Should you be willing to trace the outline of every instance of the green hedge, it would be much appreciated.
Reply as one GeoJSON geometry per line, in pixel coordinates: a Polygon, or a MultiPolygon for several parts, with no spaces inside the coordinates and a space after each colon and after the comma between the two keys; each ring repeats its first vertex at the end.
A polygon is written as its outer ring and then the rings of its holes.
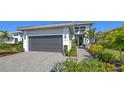
{"type": "Polygon", "coordinates": [[[4,43],[0,43],[0,50],[7,52],[19,52],[23,51],[23,47],[22,43],[16,44],[12,44],[4,43]]]}

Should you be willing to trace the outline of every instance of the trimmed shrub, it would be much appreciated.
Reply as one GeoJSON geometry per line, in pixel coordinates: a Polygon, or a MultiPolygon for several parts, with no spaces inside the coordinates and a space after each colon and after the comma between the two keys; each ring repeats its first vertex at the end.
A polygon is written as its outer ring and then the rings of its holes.
{"type": "Polygon", "coordinates": [[[11,52],[18,52],[16,48],[14,46],[12,49],[11,47],[11,52]]]}
{"type": "Polygon", "coordinates": [[[67,56],[68,56],[68,46],[66,45],[64,45],[64,55],[67,56]]]}
{"type": "Polygon", "coordinates": [[[23,51],[23,47],[22,43],[16,44],[12,44],[4,43],[0,43],[0,49],[5,50],[7,52],[19,52],[23,51]]]}
{"type": "Polygon", "coordinates": [[[75,40],[72,41],[72,46],[69,52],[69,56],[75,57],[76,55],[77,57],[77,50],[75,40]]]}
{"type": "Polygon", "coordinates": [[[77,51],[76,47],[72,47],[69,53],[70,54],[68,55],[73,57],[77,56],[77,51]]]}
{"type": "Polygon", "coordinates": [[[14,46],[12,44],[0,43],[0,49],[10,49],[14,46]]]}
{"type": "Polygon", "coordinates": [[[19,45],[23,45],[23,42],[21,41],[18,42],[19,45]]]}
{"type": "Polygon", "coordinates": [[[14,47],[16,48],[18,52],[20,52],[24,51],[23,46],[24,45],[18,44],[14,47]]]}

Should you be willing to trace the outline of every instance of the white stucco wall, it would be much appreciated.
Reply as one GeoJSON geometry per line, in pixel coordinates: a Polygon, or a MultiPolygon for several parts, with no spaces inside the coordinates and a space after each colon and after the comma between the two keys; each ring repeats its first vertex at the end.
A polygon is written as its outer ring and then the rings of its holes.
{"type": "Polygon", "coordinates": [[[68,52],[71,48],[71,40],[69,38],[69,28],[67,27],[65,27],[63,31],[63,46],[66,45],[68,46],[68,52]]]}
{"type": "Polygon", "coordinates": [[[18,39],[18,42],[20,42],[24,39],[19,35],[16,37],[14,37],[18,39]]]}
{"type": "Polygon", "coordinates": [[[25,51],[29,51],[28,42],[28,36],[43,36],[56,35],[62,35],[63,39],[63,48],[65,44],[66,45],[68,46],[68,50],[72,49],[71,48],[71,41],[69,39],[69,28],[67,27],[63,28],[65,27],[61,28],[54,28],[39,30],[25,31],[24,32],[23,46],[25,51]]]}
{"type": "Polygon", "coordinates": [[[28,45],[29,47],[28,42],[28,35],[27,37],[26,33],[24,33],[23,40],[23,47],[25,51],[29,51],[29,48],[28,45]]]}

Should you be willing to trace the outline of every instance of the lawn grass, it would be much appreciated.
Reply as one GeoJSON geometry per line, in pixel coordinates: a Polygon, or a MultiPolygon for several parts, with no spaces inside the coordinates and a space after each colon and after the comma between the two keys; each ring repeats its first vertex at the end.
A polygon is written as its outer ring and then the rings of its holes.
{"type": "MultiPolygon", "coordinates": [[[[107,48],[103,51],[109,52],[116,56],[116,59],[119,60],[120,58],[120,56],[119,51],[110,49],[108,49],[107,48]]],[[[122,58],[124,61],[124,52],[122,52],[122,58]]]]}

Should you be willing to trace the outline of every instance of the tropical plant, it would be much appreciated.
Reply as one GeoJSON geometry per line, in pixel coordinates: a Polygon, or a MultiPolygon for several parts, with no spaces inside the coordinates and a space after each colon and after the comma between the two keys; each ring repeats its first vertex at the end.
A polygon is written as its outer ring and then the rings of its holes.
{"type": "Polygon", "coordinates": [[[1,31],[2,33],[1,37],[5,40],[4,41],[9,37],[9,35],[8,31],[1,31]]]}
{"type": "Polygon", "coordinates": [[[68,46],[66,45],[64,45],[64,55],[67,56],[68,56],[68,46]]]}
{"type": "Polygon", "coordinates": [[[95,28],[93,29],[88,30],[86,34],[90,40],[90,43],[95,43],[93,41],[95,38],[95,28]]]}
{"type": "Polygon", "coordinates": [[[50,71],[51,72],[64,72],[64,65],[61,63],[59,63],[55,65],[50,71]]]}
{"type": "Polygon", "coordinates": [[[77,50],[75,40],[72,41],[72,46],[69,52],[69,56],[74,56],[72,57],[77,56],[77,50]]]}

